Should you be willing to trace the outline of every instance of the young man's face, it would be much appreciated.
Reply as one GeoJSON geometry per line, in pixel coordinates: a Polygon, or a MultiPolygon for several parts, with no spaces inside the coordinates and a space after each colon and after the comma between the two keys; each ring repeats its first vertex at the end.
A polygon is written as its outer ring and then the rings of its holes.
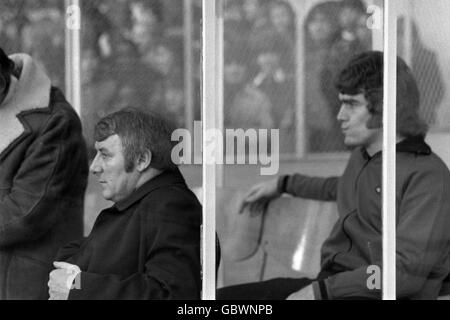
{"type": "Polygon", "coordinates": [[[123,152],[123,148],[121,140],[119,136],[115,134],[100,142],[95,142],[95,146],[97,153],[95,158],[90,167],[90,172],[96,175],[102,188],[102,194],[105,199],[117,202],[127,198],[136,189],[139,177],[139,173],[135,167],[131,172],[125,172],[125,160],[123,152]]]}
{"type": "Polygon", "coordinates": [[[339,98],[341,102],[341,107],[337,117],[338,120],[341,124],[341,129],[344,136],[344,142],[347,146],[352,147],[361,146],[367,148],[367,149],[376,144],[380,143],[382,140],[382,129],[379,128],[375,129],[371,129],[367,128],[367,122],[371,119],[372,115],[367,108],[368,102],[362,93],[361,94],[353,95],[339,94],[339,98]]]}

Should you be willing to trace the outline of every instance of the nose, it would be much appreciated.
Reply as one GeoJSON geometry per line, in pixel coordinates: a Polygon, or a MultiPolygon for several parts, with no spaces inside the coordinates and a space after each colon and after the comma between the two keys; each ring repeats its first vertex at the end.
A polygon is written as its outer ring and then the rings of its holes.
{"type": "Polygon", "coordinates": [[[347,119],[346,110],[345,112],[345,107],[343,104],[340,108],[339,113],[337,115],[337,120],[340,121],[345,121],[347,119]]]}
{"type": "Polygon", "coordinates": [[[89,169],[91,173],[95,175],[96,174],[100,173],[102,171],[101,166],[99,162],[99,154],[97,154],[91,164],[89,169]]]}

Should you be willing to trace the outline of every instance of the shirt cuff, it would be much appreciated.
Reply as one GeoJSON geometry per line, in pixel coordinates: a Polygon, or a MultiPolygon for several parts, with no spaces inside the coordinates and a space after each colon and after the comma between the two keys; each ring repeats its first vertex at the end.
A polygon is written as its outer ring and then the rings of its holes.
{"type": "Polygon", "coordinates": [[[77,277],[78,277],[81,272],[81,270],[71,270],[71,275],[67,278],[67,282],[66,284],[68,289],[71,290],[73,287],[74,282],[77,277]]]}
{"type": "Polygon", "coordinates": [[[328,294],[327,292],[326,285],[324,280],[317,280],[319,281],[314,281],[312,284],[315,300],[329,300],[328,294]]]}
{"type": "Polygon", "coordinates": [[[280,176],[277,183],[277,192],[281,194],[286,193],[287,184],[289,177],[289,175],[282,175],[284,176],[280,176]]]}

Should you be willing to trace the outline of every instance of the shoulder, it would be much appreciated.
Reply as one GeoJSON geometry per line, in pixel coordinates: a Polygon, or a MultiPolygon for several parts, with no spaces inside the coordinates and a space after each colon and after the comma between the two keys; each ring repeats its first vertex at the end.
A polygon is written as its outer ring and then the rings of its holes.
{"type": "Polygon", "coordinates": [[[61,122],[74,125],[81,128],[81,123],[80,119],[78,115],[71,105],[67,101],[63,94],[58,88],[52,87],[50,97],[50,102],[49,107],[51,114],[51,118],[56,119],[61,122]]]}
{"type": "Polygon", "coordinates": [[[417,155],[408,153],[402,154],[398,154],[398,159],[397,168],[400,178],[407,182],[414,180],[416,183],[422,181],[427,183],[432,188],[436,188],[440,186],[445,189],[450,188],[450,172],[447,166],[439,156],[432,152],[431,154],[425,155],[417,155]]]}
{"type": "Polygon", "coordinates": [[[52,86],[50,94],[50,100],[48,108],[38,109],[26,111],[21,115],[33,132],[42,132],[51,130],[56,131],[62,131],[67,130],[73,133],[78,131],[81,132],[81,122],[77,114],[70,104],[69,104],[60,90],[52,86]]]}
{"type": "Polygon", "coordinates": [[[143,198],[139,205],[138,210],[145,215],[145,220],[162,221],[172,223],[183,224],[195,226],[199,226],[201,222],[202,209],[201,205],[193,192],[189,189],[185,183],[177,183],[158,188],[143,198]]]}

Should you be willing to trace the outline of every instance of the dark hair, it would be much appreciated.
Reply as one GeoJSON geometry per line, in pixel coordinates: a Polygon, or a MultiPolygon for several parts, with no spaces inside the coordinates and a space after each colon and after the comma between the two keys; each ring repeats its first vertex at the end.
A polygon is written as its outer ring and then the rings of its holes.
{"type": "Polygon", "coordinates": [[[13,61],[9,58],[3,50],[4,49],[0,48],[0,92],[3,92],[8,90],[9,89],[10,81],[10,76],[13,74],[15,66],[13,61]]]}
{"type": "Polygon", "coordinates": [[[344,8],[351,8],[356,10],[360,12],[365,14],[366,12],[366,7],[364,3],[360,0],[343,0],[341,3],[341,7],[344,8]]]}
{"type": "MultiPolygon", "coordinates": [[[[366,99],[369,103],[367,107],[369,111],[373,115],[367,124],[367,128],[378,128],[382,126],[383,92],[383,53],[378,51],[369,51],[358,55],[350,60],[338,76],[336,87],[340,93],[352,95],[363,93],[366,99]]],[[[420,96],[418,86],[410,69],[402,59],[398,56],[397,61],[397,132],[404,137],[425,136],[428,129],[426,123],[419,117],[420,103],[420,96]]]]}
{"type": "Polygon", "coordinates": [[[150,166],[156,169],[163,170],[173,170],[177,167],[171,160],[171,152],[174,144],[171,140],[171,136],[174,128],[167,120],[154,113],[146,112],[133,108],[128,107],[108,115],[100,120],[95,126],[94,135],[95,141],[103,141],[116,133],[121,139],[125,161],[125,170],[128,172],[133,171],[135,162],[148,150],[152,153],[152,157],[150,166]]]}
{"type": "Polygon", "coordinates": [[[333,42],[338,36],[340,33],[340,28],[338,20],[336,13],[339,7],[339,3],[334,1],[328,1],[317,4],[309,11],[304,24],[304,28],[306,36],[306,42],[312,42],[312,40],[308,30],[308,27],[312,21],[316,18],[316,16],[320,14],[325,16],[327,20],[331,25],[333,30],[329,38],[329,46],[331,46],[333,42]]]}

